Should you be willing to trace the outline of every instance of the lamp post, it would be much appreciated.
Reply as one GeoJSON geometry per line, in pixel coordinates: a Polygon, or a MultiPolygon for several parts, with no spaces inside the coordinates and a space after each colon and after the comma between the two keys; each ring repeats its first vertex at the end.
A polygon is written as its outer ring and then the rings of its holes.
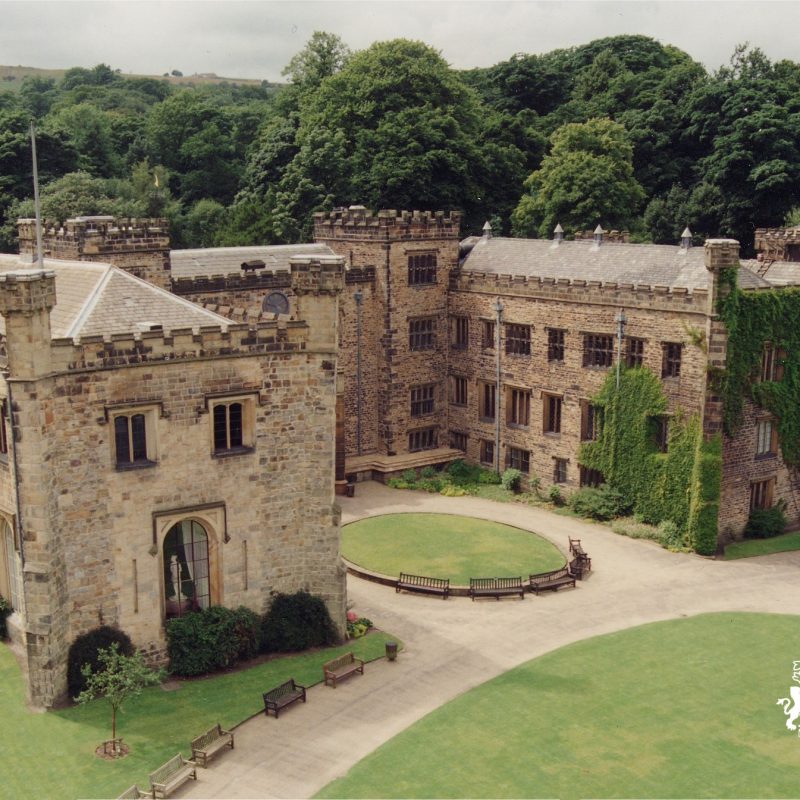
{"type": "Polygon", "coordinates": [[[614,318],[617,325],[617,358],[616,381],[616,389],[619,390],[620,380],[621,355],[622,345],[627,319],[623,309],[620,309],[614,318]]]}

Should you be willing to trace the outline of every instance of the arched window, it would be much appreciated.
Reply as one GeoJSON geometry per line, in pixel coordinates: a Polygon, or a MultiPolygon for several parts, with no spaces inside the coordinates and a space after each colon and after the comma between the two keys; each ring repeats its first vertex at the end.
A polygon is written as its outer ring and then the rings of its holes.
{"type": "Polygon", "coordinates": [[[193,520],[182,520],[171,527],[164,540],[163,558],[166,618],[180,616],[190,611],[208,608],[210,604],[209,558],[209,544],[207,532],[201,524],[193,520]]]}
{"type": "Polygon", "coordinates": [[[17,566],[17,557],[13,529],[6,519],[0,519],[0,593],[11,605],[14,610],[21,610],[21,588],[19,574],[17,566]]]}

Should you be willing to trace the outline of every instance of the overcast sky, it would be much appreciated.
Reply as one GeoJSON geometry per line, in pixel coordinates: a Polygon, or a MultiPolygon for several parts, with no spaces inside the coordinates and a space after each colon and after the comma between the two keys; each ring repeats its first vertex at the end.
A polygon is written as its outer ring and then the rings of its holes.
{"type": "Polygon", "coordinates": [[[168,0],[164,2],[101,0],[0,0],[0,64],[54,68],[89,67],[101,62],[127,73],[159,74],[179,68],[185,74],[212,72],[224,77],[279,80],[281,70],[317,29],[336,33],[353,49],[362,49],[373,42],[398,37],[419,39],[433,46],[457,69],[491,65],[519,52],[536,53],[587,43],[593,39],[626,33],[644,34],[681,48],[712,70],[727,62],[736,44],[746,41],[764,50],[771,60],[800,60],[797,33],[800,28],[800,2],[657,1],[623,2],[464,0],[430,0],[423,2],[388,0],[316,0],[285,2],[258,0],[168,0]]]}

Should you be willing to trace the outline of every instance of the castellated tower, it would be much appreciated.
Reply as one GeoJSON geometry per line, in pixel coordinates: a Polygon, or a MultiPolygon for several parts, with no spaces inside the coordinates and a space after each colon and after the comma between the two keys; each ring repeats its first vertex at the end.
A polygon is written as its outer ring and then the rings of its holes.
{"type": "Polygon", "coordinates": [[[447,297],[449,277],[458,264],[460,213],[379,211],[376,215],[359,205],[346,210],[314,215],[314,242],[327,245],[346,262],[346,287],[343,299],[343,323],[340,340],[340,364],[345,377],[345,434],[348,459],[371,454],[390,456],[446,445],[447,355],[450,333],[447,327],[447,297]]]}
{"type": "Polygon", "coordinates": [[[165,620],[216,604],[265,612],[276,593],[304,590],[323,597],[341,634],[345,625],[345,576],[339,555],[339,511],[334,500],[338,301],[343,287],[343,259],[331,256],[293,261],[289,277],[298,312],[251,325],[235,323],[104,263],[45,261],[46,270],[22,269],[16,256],[0,256],[0,310],[7,330],[0,353],[6,368],[0,380],[1,425],[8,427],[8,437],[0,436],[0,535],[0,587],[9,587],[15,612],[7,619],[13,645],[22,652],[30,702],[49,707],[66,693],[67,650],[77,636],[105,623],[123,629],[154,664],[166,658],[165,620]]]}
{"type": "MultiPolygon", "coordinates": [[[[169,228],[167,220],[153,218],[131,219],[117,218],[110,216],[88,216],[66,220],[63,226],[50,222],[44,223],[42,244],[45,256],[56,259],[110,263],[161,288],[170,290],[169,228]]],[[[33,255],[36,250],[35,219],[21,219],[17,221],[20,253],[33,255]]]]}

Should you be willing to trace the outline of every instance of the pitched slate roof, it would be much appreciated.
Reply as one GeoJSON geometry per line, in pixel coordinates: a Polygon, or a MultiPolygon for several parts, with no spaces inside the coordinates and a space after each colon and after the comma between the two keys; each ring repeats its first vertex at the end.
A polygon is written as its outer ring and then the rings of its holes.
{"type": "Polygon", "coordinates": [[[290,271],[289,260],[292,255],[335,255],[327,245],[319,244],[295,244],[293,245],[282,245],[174,250],[170,250],[171,272],[173,278],[188,278],[202,276],[241,274],[241,266],[244,262],[257,260],[264,261],[266,271],[290,271]]]}
{"type": "MultiPolygon", "coordinates": [[[[57,338],[128,333],[160,328],[166,330],[214,325],[228,327],[229,320],[108,264],[45,259],[43,268],[55,272],[56,304],[50,315],[52,337],[57,338]]],[[[13,255],[0,255],[0,273],[29,268],[34,265],[13,255]]],[[[4,322],[0,326],[4,332],[4,322]]]]}
{"type": "Polygon", "coordinates": [[[742,260],[740,263],[753,273],[758,274],[771,285],[776,286],[800,286],[800,262],[795,262],[775,261],[765,266],[765,264],[756,260],[742,260]]]}
{"type": "MultiPolygon", "coordinates": [[[[702,247],[685,249],[667,245],[615,243],[596,244],[587,240],[557,242],[548,240],[493,237],[480,239],[462,262],[462,270],[519,276],[574,279],[684,288],[691,289],[709,289],[710,274],[704,266],[704,252],[702,247]]],[[[752,288],[770,285],[754,273],[742,271],[741,288],[752,288]]]]}

